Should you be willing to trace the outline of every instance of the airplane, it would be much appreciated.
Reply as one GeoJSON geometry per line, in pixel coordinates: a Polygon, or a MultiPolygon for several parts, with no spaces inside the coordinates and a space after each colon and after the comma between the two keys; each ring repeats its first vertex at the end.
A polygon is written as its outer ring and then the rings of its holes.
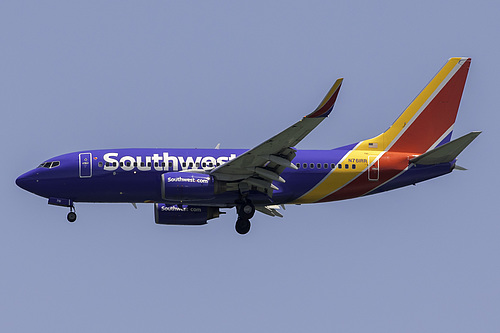
{"type": "Polygon", "coordinates": [[[250,150],[238,149],[203,149],[112,149],[79,151],[51,158],[16,179],[17,186],[48,199],[48,204],[69,208],[67,219],[70,223],[76,221],[75,202],[109,203],[131,203],[137,209],[136,203],[154,203],[155,223],[165,225],[203,225],[225,213],[221,209],[235,208],[238,216],[235,226],[236,231],[242,235],[249,232],[251,225],[250,221],[256,211],[274,217],[284,217],[280,211],[285,205],[320,203],[354,198],[379,193],[414,184],[447,174],[456,169],[466,169],[456,165],[457,156],[482,132],[475,131],[451,141],[454,125],[469,69],[471,58],[457,57],[450,59],[389,128],[378,136],[330,150],[301,150],[294,147],[331,114],[343,80],[339,78],[316,109],[288,128],[250,150]]]}

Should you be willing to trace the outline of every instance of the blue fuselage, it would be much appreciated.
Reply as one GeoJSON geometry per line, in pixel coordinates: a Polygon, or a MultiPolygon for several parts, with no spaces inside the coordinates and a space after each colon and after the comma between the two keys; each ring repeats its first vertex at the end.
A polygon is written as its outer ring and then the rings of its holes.
{"type": "MultiPolygon", "coordinates": [[[[112,149],[77,152],[58,156],[46,161],[36,168],[20,176],[16,181],[19,186],[31,192],[46,198],[63,198],[78,202],[166,202],[162,192],[162,175],[171,172],[179,172],[207,174],[217,166],[235,158],[246,151],[235,149],[112,149]]],[[[273,182],[280,189],[274,191],[271,197],[258,191],[250,191],[249,198],[256,204],[310,203],[299,199],[330,177],[333,170],[350,173],[354,176],[367,171],[368,164],[365,160],[351,161],[342,160],[352,150],[352,145],[339,148],[330,150],[298,150],[293,161],[299,168],[295,170],[287,168],[281,175],[287,182],[273,182]]],[[[384,181],[383,172],[396,172],[380,165],[380,184],[375,184],[376,180],[361,182],[352,192],[352,196],[349,191],[340,198],[333,197],[320,201],[331,201],[380,192],[412,184],[448,173],[452,170],[453,162],[430,166],[409,166],[404,170],[397,170],[395,177],[390,176],[384,181]],[[366,184],[371,185],[365,189],[361,188],[366,184]]],[[[217,194],[208,200],[193,201],[189,203],[209,206],[232,207],[239,196],[238,190],[230,190],[217,194]]]]}

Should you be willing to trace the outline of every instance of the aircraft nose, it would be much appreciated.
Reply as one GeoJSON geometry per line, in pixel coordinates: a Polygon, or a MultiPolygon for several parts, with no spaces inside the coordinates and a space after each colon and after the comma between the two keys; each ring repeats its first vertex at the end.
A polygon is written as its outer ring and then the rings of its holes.
{"type": "Polygon", "coordinates": [[[21,188],[30,192],[33,192],[34,186],[36,184],[37,180],[35,179],[35,175],[33,171],[33,170],[23,174],[16,179],[16,184],[21,188]]]}

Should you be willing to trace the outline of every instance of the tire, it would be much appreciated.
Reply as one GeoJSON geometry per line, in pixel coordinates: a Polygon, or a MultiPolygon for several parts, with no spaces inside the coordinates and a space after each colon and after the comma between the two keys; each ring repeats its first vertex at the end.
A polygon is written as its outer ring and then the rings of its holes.
{"type": "Polygon", "coordinates": [[[247,201],[239,207],[238,212],[238,214],[239,218],[244,219],[250,219],[254,216],[255,212],[255,206],[249,201],[247,201]]]}
{"type": "Polygon", "coordinates": [[[247,219],[243,219],[239,218],[236,223],[235,228],[236,232],[239,234],[243,235],[248,233],[250,229],[251,225],[250,221],[247,219]]]}
{"type": "Polygon", "coordinates": [[[75,222],[77,217],[76,213],[72,212],[69,212],[67,216],[67,220],[70,222],[75,222]]]}

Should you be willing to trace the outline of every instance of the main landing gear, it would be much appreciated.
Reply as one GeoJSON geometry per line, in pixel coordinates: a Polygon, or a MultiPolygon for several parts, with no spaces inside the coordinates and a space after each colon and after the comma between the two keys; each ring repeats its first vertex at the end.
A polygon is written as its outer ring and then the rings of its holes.
{"type": "Polygon", "coordinates": [[[255,207],[250,200],[243,200],[237,207],[238,218],[235,225],[235,228],[238,233],[243,235],[249,232],[251,226],[250,219],[254,216],[255,212],[255,207]]]}
{"type": "Polygon", "coordinates": [[[77,218],[77,216],[75,212],[72,210],[74,210],[74,206],[71,206],[70,209],[70,211],[67,216],[67,220],[70,222],[75,222],[77,218]]]}

